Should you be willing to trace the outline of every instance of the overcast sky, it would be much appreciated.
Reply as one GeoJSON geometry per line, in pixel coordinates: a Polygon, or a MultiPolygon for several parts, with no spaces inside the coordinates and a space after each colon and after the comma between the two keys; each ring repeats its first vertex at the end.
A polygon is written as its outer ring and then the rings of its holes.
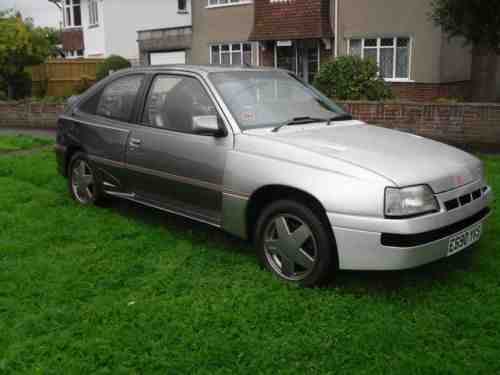
{"type": "Polygon", "coordinates": [[[58,27],[61,20],[60,12],[56,6],[47,0],[0,0],[0,10],[11,8],[21,11],[23,17],[33,17],[36,26],[47,26],[58,27]]]}

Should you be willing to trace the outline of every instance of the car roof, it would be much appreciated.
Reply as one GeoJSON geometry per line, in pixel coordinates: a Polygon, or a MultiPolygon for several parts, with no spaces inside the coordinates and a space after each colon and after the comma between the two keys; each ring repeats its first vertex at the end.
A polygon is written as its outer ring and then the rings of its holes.
{"type": "Polygon", "coordinates": [[[173,71],[188,72],[202,74],[229,72],[250,71],[275,71],[281,69],[277,69],[268,67],[261,67],[237,65],[187,65],[175,64],[173,65],[163,65],[139,67],[135,67],[121,71],[119,71],[124,73],[137,72],[162,72],[173,71]]]}

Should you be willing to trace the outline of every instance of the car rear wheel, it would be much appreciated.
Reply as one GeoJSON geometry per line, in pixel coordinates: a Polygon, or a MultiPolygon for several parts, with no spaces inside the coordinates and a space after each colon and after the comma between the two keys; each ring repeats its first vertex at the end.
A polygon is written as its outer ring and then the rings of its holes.
{"type": "Polygon", "coordinates": [[[100,200],[102,195],[100,189],[100,185],[96,174],[93,167],[84,153],[78,152],[71,158],[69,169],[69,190],[74,200],[81,204],[86,205],[95,204],[100,200]]]}
{"type": "Polygon", "coordinates": [[[272,204],[265,209],[260,216],[257,224],[255,236],[259,259],[263,266],[282,279],[308,287],[318,286],[327,283],[336,273],[336,251],[334,242],[331,234],[323,221],[311,208],[304,204],[287,200],[282,200],[272,204]]]}

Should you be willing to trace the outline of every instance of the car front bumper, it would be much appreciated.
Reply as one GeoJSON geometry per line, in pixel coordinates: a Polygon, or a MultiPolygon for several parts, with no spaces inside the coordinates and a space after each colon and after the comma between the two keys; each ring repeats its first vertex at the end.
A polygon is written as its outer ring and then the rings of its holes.
{"type": "MultiPolygon", "coordinates": [[[[489,206],[493,198],[491,188],[487,187],[480,198],[455,210],[447,211],[442,203],[440,212],[415,218],[400,220],[394,220],[382,218],[372,218],[350,215],[328,214],[334,232],[339,258],[339,268],[346,270],[399,270],[413,268],[429,263],[448,256],[449,239],[456,235],[485,222],[490,214],[489,206]]],[[[482,189],[486,184],[477,182],[447,193],[437,195],[438,200],[443,203],[452,198],[461,196],[477,189],[482,189]]]]}

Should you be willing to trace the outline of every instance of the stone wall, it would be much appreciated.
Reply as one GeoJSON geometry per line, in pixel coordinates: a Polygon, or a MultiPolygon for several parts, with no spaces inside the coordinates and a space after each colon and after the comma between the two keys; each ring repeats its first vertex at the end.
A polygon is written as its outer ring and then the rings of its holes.
{"type": "MultiPolygon", "coordinates": [[[[476,104],[472,103],[454,104],[439,104],[408,102],[341,102],[345,109],[359,119],[369,123],[378,125],[393,129],[409,132],[462,147],[490,151],[500,152],[500,104],[476,104]]],[[[0,102],[0,128],[14,128],[18,127],[39,128],[55,128],[58,114],[63,111],[64,106],[60,104],[45,104],[25,102],[0,102]]]]}

